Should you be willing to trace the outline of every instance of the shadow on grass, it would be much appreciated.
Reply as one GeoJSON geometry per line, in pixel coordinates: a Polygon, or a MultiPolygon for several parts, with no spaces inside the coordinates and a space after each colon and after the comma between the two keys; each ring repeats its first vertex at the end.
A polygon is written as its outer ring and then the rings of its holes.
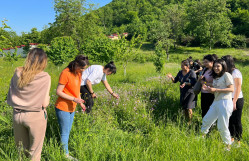
{"type": "Polygon", "coordinates": [[[242,66],[248,66],[249,64],[249,59],[235,59],[235,63],[238,64],[240,64],[242,66]]]}
{"type": "Polygon", "coordinates": [[[203,53],[207,52],[204,50],[200,50],[192,48],[194,49],[179,48],[174,49],[170,50],[170,53],[181,54],[186,54],[186,55],[194,53],[203,53]]]}
{"type": "Polygon", "coordinates": [[[146,43],[142,44],[142,45],[140,49],[144,51],[154,51],[155,49],[155,45],[151,43],[146,43]]]}

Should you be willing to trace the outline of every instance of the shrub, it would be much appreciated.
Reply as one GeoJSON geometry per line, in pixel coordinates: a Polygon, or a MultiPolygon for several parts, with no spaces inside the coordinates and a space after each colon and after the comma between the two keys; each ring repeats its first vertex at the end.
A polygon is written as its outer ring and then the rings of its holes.
{"type": "Polygon", "coordinates": [[[231,45],[232,47],[237,48],[246,48],[246,37],[243,35],[235,35],[232,40],[231,45]]]}
{"type": "Polygon", "coordinates": [[[75,57],[79,52],[76,47],[75,42],[72,38],[68,36],[63,36],[65,37],[57,37],[52,40],[51,43],[50,49],[48,53],[47,52],[48,56],[55,65],[61,65],[70,60],[70,59],[75,57]]]}

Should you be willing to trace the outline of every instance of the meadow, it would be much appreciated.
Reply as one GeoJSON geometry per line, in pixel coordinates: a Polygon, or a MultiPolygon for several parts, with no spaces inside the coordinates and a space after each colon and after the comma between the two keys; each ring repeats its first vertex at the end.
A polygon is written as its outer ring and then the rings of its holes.
{"type": "MultiPolygon", "coordinates": [[[[116,100],[105,90],[104,86],[100,84],[93,87],[98,97],[95,101],[95,103],[92,113],[88,115],[81,112],[80,108],[77,109],[73,126],[70,136],[69,147],[70,154],[80,160],[130,160],[156,160],[160,161],[169,160],[177,161],[190,160],[217,161],[248,160],[249,156],[249,112],[248,108],[249,92],[249,75],[247,75],[249,70],[249,51],[237,49],[215,49],[210,51],[205,49],[197,48],[179,48],[171,53],[169,61],[167,61],[161,74],[155,72],[155,68],[152,62],[130,62],[128,65],[126,78],[123,74],[122,66],[117,63],[118,70],[116,74],[107,77],[108,81],[115,92],[119,94],[120,99],[116,100]],[[200,99],[200,95],[198,101],[198,105],[194,110],[193,121],[191,125],[187,124],[183,116],[179,103],[179,83],[173,84],[166,77],[167,73],[177,74],[180,69],[180,62],[190,56],[194,59],[202,59],[203,56],[210,53],[220,56],[229,54],[236,57],[236,65],[243,75],[243,84],[242,88],[245,100],[242,118],[243,130],[243,138],[241,148],[232,147],[231,151],[226,151],[219,134],[217,128],[213,128],[210,134],[204,139],[200,137],[201,118],[200,99]]],[[[12,125],[12,108],[5,103],[10,81],[16,67],[23,65],[25,59],[20,59],[12,65],[0,58],[0,151],[0,160],[28,160],[24,157],[19,157],[18,152],[15,146],[12,125]]],[[[51,100],[49,107],[47,108],[48,114],[48,124],[42,154],[42,160],[56,161],[61,160],[66,160],[60,147],[59,140],[59,128],[54,109],[54,104],[57,97],[55,92],[61,70],[68,64],[66,63],[60,67],[54,66],[50,61],[46,69],[51,76],[52,80],[52,84],[50,92],[51,100]]],[[[153,51],[146,48],[141,48],[140,54],[145,54],[146,59],[152,55],[153,51]]]]}

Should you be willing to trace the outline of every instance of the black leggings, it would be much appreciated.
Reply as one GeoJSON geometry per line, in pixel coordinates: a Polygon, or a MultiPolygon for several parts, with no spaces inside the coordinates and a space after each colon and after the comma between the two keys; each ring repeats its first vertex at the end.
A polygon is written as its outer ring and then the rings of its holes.
{"type": "Polygon", "coordinates": [[[85,102],[86,109],[86,113],[90,113],[94,104],[93,98],[92,98],[91,94],[86,85],[83,86],[82,85],[80,89],[81,97],[85,102]]]}
{"type": "Polygon", "coordinates": [[[233,112],[230,118],[229,123],[229,130],[231,134],[232,138],[235,138],[239,140],[237,141],[240,141],[242,134],[242,127],[241,120],[243,104],[244,104],[244,100],[243,98],[239,98],[236,103],[236,110],[234,111],[233,112]]]}
{"type": "Polygon", "coordinates": [[[202,118],[204,118],[204,117],[208,111],[213,102],[214,98],[214,94],[210,93],[201,93],[201,104],[202,114],[202,118]]]}

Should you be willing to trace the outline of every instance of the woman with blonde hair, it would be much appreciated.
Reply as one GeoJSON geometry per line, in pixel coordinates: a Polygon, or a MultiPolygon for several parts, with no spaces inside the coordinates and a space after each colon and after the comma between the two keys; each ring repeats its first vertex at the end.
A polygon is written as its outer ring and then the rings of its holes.
{"type": "Polygon", "coordinates": [[[29,156],[32,161],[38,161],[40,160],[42,148],[46,130],[47,122],[47,115],[46,108],[49,104],[49,94],[51,83],[51,78],[47,72],[43,72],[47,64],[47,55],[43,50],[38,48],[34,48],[29,52],[24,65],[25,66],[16,68],[15,72],[11,80],[10,86],[7,98],[7,103],[13,107],[13,125],[15,141],[19,149],[23,148],[26,156],[29,156]]]}

